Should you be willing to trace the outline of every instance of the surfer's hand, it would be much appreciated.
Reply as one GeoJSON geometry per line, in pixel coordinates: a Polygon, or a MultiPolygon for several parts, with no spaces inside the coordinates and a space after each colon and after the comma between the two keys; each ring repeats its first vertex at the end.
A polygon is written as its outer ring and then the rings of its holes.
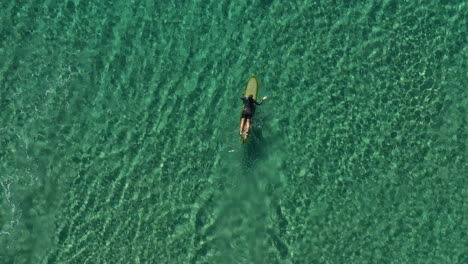
{"type": "Polygon", "coordinates": [[[269,98],[266,96],[262,98],[264,99],[262,100],[265,100],[269,98]]]}

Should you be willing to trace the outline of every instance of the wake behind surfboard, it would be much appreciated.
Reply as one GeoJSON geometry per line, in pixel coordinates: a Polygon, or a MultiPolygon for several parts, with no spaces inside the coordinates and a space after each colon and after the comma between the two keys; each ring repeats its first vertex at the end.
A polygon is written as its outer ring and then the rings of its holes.
{"type": "MultiPolygon", "coordinates": [[[[259,87],[257,78],[255,76],[251,76],[247,82],[243,96],[246,97],[247,97],[251,94],[253,95],[253,99],[256,100],[257,100],[258,92],[259,87]]],[[[247,138],[247,134],[244,132],[243,131],[241,138],[241,142],[242,144],[246,142],[247,138]]],[[[242,112],[244,108],[244,103],[243,103],[241,111],[241,115],[240,120],[242,120],[242,112]]]]}

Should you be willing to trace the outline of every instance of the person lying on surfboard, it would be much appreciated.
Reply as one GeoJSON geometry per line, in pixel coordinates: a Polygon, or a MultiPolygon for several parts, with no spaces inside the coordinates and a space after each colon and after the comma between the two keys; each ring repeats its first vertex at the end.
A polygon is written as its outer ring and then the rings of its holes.
{"type": "Polygon", "coordinates": [[[264,102],[263,101],[268,99],[268,97],[263,97],[261,102],[258,102],[254,99],[252,94],[251,94],[247,97],[242,96],[241,99],[243,100],[244,104],[244,109],[243,109],[241,121],[240,126],[240,135],[241,137],[244,129],[244,125],[246,127],[245,132],[245,138],[247,138],[251,125],[251,118],[252,118],[255,111],[255,105],[260,105],[264,102]]]}

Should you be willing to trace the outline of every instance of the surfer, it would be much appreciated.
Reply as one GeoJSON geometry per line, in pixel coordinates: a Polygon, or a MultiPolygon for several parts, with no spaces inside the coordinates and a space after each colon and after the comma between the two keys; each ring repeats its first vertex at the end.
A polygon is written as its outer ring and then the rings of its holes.
{"type": "Polygon", "coordinates": [[[252,94],[251,94],[247,97],[242,96],[241,99],[242,99],[244,103],[244,107],[241,118],[240,129],[240,136],[242,136],[243,132],[244,126],[246,127],[245,132],[245,138],[247,138],[251,125],[251,119],[253,116],[255,109],[255,105],[260,105],[264,102],[263,101],[268,99],[268,97],[263,97],[261,102],[258,102],[254,99],[252,94]]]}

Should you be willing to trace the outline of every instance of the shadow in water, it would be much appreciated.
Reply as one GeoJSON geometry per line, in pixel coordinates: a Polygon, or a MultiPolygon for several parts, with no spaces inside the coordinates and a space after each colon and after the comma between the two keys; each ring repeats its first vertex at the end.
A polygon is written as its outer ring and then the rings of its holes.
{"type": "Polygon", "coordinates": [[[244,175],[247,175],[253,171],[258,163],[265,157],[266,146],[265,145],[265,139],[263,135],[262,128],[260,127],[253,127],[251,133],[247,142],[243,145],[242,168],[244,175]]]}

